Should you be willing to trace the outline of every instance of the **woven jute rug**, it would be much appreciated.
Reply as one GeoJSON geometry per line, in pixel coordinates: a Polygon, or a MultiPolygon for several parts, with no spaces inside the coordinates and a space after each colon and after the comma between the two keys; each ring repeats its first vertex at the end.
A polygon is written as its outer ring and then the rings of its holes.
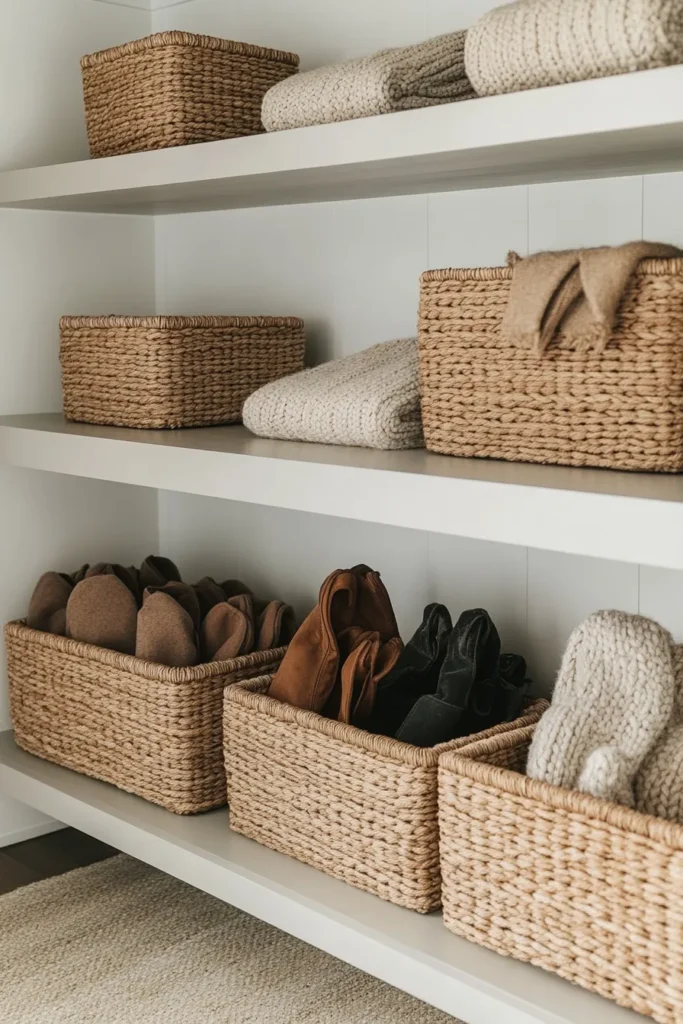
{"type": "Polygon", "coordinates": [[[310,946],[140,862],[121,856],[19,889],[0,898],[0,1020],[13,1024],[454,1024],[454,1019],[310,946]]]}

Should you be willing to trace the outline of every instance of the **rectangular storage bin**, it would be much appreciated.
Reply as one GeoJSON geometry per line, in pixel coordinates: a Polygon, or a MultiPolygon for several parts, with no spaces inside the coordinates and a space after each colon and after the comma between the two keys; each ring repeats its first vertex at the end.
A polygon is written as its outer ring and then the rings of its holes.
{"type": "Polygon", "coordinates": [[[276,669],[286,649],[255,653],[228,661],[185,668],[167,667],[29,628],[19,621],[5,626],[11,716],[17,744],[28,752],[91,777],[103,780],[181,815],[195,813],[226,804],[226,789],[222,745],[223,690],[226,686],[276,669]]]}
{"type": "Polygon", "coordinates": [[[172,428],[205,426],[240,422],[245,399],[264,384],[303,369],[305,344],[303,320],[292,317],[195,317],[164,316],[144,317],[104,316],[100,317],[68,316],[60,320],[62,381],[65,418],[79,422],[139,428],[172,428]]]}
{"type": "Polygon", "coordinates": [[[642,260],[626,291],[611,340],[603,353],[574,347],[560,333],[541,357],[507,343],[499,331],[510,293],[513,269],[506,267],[434,270],[422,275],[419,328],[422,411],[426,448],[449,455],[634,470],[680,472],[683,468],[683,258],[642,260]]]}
{"type": "Polygon", "coordinates": [[[683,1019],[683,827],[588,795],[529,779],[523,774],[534,726],[501,735],[442,756],[439,767],[439,808],[444,924],[454,933],[497,952],[535,964],[663,1024],[679,1024],[683,1019]]]}
{"type": "MultiPolygon", "coordinates": [[[[425,750],[344,724],[275,700],[264,693],[271,680],[266,678],[225,690],[224,740],[231,829],[391,902],[423,913],[438,909],[441,904],[437,814],[437,764],[440,751],[467,745],[470,737],[425,750]]],[[[535,722],[548,704],[536,701],[517,724],[535,722]]],[[[495,735],[515,727],[509,722],[482,735],[495,735]]]]}
{"type": "Polygon", "coordinates": [[[176,31],[160,33],[83,57],[81,62],[87,127],[91,156],[99,157],[192,144],[255,134],[264,131],[261,119],[261,102],[269,88],[298,70],[299,58],[295,54],[234,41],[176,31]]]}

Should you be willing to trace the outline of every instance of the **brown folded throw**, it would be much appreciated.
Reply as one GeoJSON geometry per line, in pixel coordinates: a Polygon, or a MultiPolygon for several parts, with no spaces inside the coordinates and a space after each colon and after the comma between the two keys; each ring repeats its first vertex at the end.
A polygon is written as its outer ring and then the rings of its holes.
{"type": "Polygon", "coordinates": [[[501,335],[512,344],[542,354],[559,330],[578,347],[604,351],[616,323],[619,306],[630,279],[641,260],[648,258],[670,258],[683,255],[682,251],[670,245],[643,241],[637,241],[618,246],[539,253],[524,259],[511,252],[507,260],[513,268],[513,278],[509,301],[501,328],[501,335]]]}

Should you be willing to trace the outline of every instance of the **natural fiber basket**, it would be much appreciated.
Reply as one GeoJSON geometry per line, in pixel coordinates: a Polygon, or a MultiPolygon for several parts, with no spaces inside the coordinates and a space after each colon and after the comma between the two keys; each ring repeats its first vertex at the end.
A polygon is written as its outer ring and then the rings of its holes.
{"type": "MultiPolygon", "coordinates": [[[[437,815],[437,765],[440,751],[465,746],[471,739],[460,739],[430,749],[419,748],[287,705],[263,694],[271,680],[267,678],[228,689],[225,695],[224,738],[231,829],[390,902],[421,912],[437,910],[441,903],[437,815]]],[[[538,701],[517,724],[535,722],[548,704],[538,701]]],[[[514,727],[512,723],[495,727],[489,734],[495,735],[514,727]]]]}
{"type": "Polygon", "coordinates": [[[506,955],[535,964],[663,1024],[679,1024],[683,1019],[683,827],[603,800],[527,778],[523,773],[534,727],[511,732],[442,756],[439,767],[439,813],[445,925],[458,935],[506,955]]]}
{"type": "Polygon", "coordinates": [[[119,316],[85,317],[64,317],[60,320],[63,397],[66,418],[73,421],[140,428],[166,428],[203,426],[240,422],[245,399],[266,383],[303,369],[305,343],[303,321],[293,317],[180,317],[176,316],[124,317],[119,316]]]}
{"type": "Polygon", "coordinates": [[[182,32],[174,31],[161,33],[83,57],[81,61],[88,137],[92,157],[101,157],[251,135],[264,131],[261,119],[261,102],[269,88],[298,70],[299,58],[295,54],[244,43],[182,32]]]}
{"type": "Polygon", "coordinates": [[[560,334],[541,357],[513,346],[500,337],[500,326],[510,293],[512,269],[503,267],[429,271],[422,276],[419,328],[422,411],[426,448],[449,455],[621,469],[679,472],[683,469],[683,258],[643,260],[624,294],[614,335],[603,353],[579,350],[560,334]]]}
{"type": "Polygon", "coordinates": [[[107,782],[179,814],[193,814],[226,804],[226,790],[222,748],[222,708],[224,687],[275,669],[284,654],[284,648],[189,668],[171,668],[29,628],[19,621],[5,626],[11,715],[17,744],[28,752],[76,771],[107,782]]]}

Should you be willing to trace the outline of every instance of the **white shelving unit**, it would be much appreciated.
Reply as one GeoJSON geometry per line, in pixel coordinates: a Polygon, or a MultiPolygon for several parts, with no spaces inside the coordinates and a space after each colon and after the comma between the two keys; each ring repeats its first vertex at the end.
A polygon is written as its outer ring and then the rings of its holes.
{"type": "MultiPolygon", "coordinates": [[[[683,169],[683,66],[320,127],[128,156],[1,172],[0,209],[152,215],[415,194],[683,169]]],[[[450,459],[420,451],[390,453],[265,441],[235,427],[181,432],[130,431],[68,424],[57,414],[0,417],[0,465],[335,516],[365,522],[673,569],[683,569],[683,482],[681,478],[450,459]]],[[[226,812],[181,819],[110,787],[26,755],[5,732],[0,738],[0,788],[4,794],[108,842],[473,1024],[626,1024],[644,1019],[534,968],[499,957],[449,935],[437,914],[423,917],[396,908],[230,833],[226,812]]]]}
{"type": "Polygon", "coordinates": [[[420,915],[385,902],[229,831],[228,811],[218,811],[191,818],[174,815],[115,788],[37,759],[17,748],[10,733],[0,734],[0,784],[4,791],[122,850],[314,945],[472,1024],[636,1024],[646,1019],[569,984],[540,969],[497,956],[452,935],[443,926],[440,914],[420,915]]]}
{"type": "Polygon", "coordinates": [[[422,450],[390,452],[262,439],[237,426],[179,431],[141,431],[68,423],[58,414],[0,417],[0,464],[41,470],[342,517],[350,519],[631,562],[683,569],[683,477],[538,466],[440,456],[422,450]]]}
{"type": "Polygon", "coordinates": [[[180,148],[0,173],[0,207],[69,211],[158,214],[375,197],[671,170],[683,168],[683,110],[679,99],[683,88],[683,65],[353,121],[180,148]]]}

